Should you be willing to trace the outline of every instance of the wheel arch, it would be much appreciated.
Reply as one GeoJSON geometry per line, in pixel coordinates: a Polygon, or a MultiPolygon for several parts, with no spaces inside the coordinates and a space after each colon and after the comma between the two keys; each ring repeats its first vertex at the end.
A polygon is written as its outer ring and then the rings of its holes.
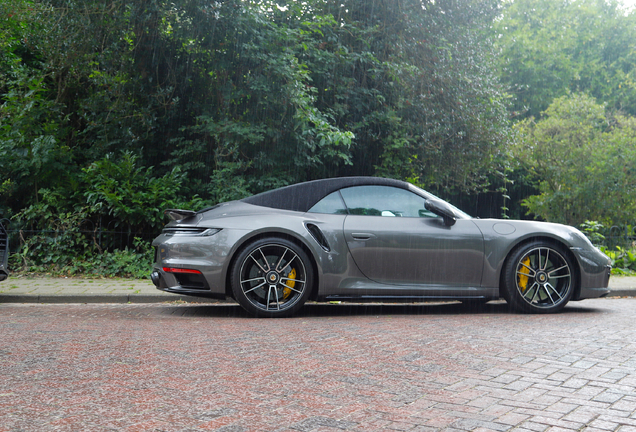
{"type": "Polygon", "coordinates": [[[504,270],[508,262],[517,250],[533,242],[545,242],[557,246],[571,261],[575,271],[574,278],[574,290],[572,295],[572,299],[577,299],[580,295],[581,284],[580,277],[581,269],[578,260],[567,244],[553,237],[541,235],[528,237],[523,239],[510,248],[505,258],[502,262],[499,269],[499,291],[501,297],[505,292],[505,288],[503,290],[505,274],[504,270]]]}
{"type": "Polygon", "coordinates": [[[244,249],[252,243],[264,238],[272,237],[273,238],[282,238],[292,242],[303,250],[309,257],[314,275],[314,283],[310,294],[309,299],[314,301],[317,296],[320,279],[318,269],[317,260],[314,253],[310,247],[300,238],[288,232],[282,231],[262,231],[246,237],[242,240],[232,252],[231,256],[225,269],[224,268],[225,293],[227,297],[233,298],[231,283],[231,272],[237,258],[244,249]]]}

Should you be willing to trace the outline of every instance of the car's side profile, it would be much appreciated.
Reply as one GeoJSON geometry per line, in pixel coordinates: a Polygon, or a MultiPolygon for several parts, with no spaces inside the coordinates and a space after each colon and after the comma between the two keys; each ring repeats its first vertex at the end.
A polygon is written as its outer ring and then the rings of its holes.
{"type": "Polygon", "coordinates": [[[176,293],[220,298],[230,296],[251,313],[260,316],[285,316],[295,313],[307,300],[372,301],[422,301],[434,299],[453,299],[482,302],[503,297],[518,310],[541,313],[561,310],[569,301],[603,296],[608,293],[610,261],[575,228],[552,223],[473,218],[432,195],[406,182],[374,177],[347,177],[301,183],[199,211],[167,210],[172,220],[155,240],[156,259],[151,277],[158,289],[176,293]]]}

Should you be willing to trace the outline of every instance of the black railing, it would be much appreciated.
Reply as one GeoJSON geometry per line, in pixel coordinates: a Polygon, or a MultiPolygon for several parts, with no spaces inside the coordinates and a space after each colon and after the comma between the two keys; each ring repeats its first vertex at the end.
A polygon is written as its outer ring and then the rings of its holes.
{"type": "Polygon", "coordinates": [[[8,250],[8,234],[2,223],[0,221],[0,281],[6,279],[7,275],[7,270],[6,270],[8,258],[9,251],[8,250]]]}
{"type": "Polygon", "coordinates": [[[605,237],[604,245],[611,249],[615,249],[616,245],[625,248],[630,248],[636,246],[636,224],[630,224],[632,225],[617,226],[613,226],[604,230],[600,230],[605,237]]]}

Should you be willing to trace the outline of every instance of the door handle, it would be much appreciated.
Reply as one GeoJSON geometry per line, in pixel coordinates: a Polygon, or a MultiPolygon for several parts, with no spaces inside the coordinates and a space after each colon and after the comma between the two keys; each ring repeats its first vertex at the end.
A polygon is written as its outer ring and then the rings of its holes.
{"type": "Polygon", "coordinates": [[[358,240],[364,241],[369,240],[375,237],[375,235],[370,233],[353,233],[351,234],[353,238],[353,239],[358,240]]]}

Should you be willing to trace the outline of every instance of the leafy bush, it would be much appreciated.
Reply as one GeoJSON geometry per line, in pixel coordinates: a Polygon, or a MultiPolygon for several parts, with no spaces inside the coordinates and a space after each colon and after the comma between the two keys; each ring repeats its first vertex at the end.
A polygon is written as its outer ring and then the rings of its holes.
{"type": "Polygon", "coordinates": [[[612,261],[612,274],[621,275],[633,275],[636,271],[636,248],[633,244],[631,248],[624,248],[617,245],[615,250],[610,250],[606,247],[601,247],[601,249],[612,261]]]}
{"type": "Polygon", "coordinates": [[[636,119],[611,113],[589,96],[582,94],[574,94],[555,99],[540,119],[527,119],[517,124],[518,139],[513,148],[513,155],[537,182],[540,194],[529,197],[522,202],[531,214],[550,221],[576,225],[588,219],[597,220],[608,225],[625,223],[631,221],[636,210],[636,199],[633,190],[636,179],[636,148],[633,143],[636,138],[636,119]]]}
{"type": "Polygon", "coordinates": [[[598,246],[602,244],[606,237],[598,231],[605,227],[600,223],[596,221],[591,221],[587,220],[580,225],[580,229],[589,239],[594,245],[598,246]]]}
{"type": "Polygon", "coordinates": [[[100,253],[93,249],[94,253],[78,256],[72,248],[57,249],[56,246],[68,238],[75,238],[80,241],[76,242],[86,249],[85,238],[73,230],[69,234],[63,233],[57,237],[48,237],[44,235],[35,236],[27,240],[19,252],[10,256],[9,267],[16,273],[30,273],[74,276],[81,275],[87,277],[118,277],[147,278],[151,272],[153,260],[153,250],[149,242],[135,238],[135,248],[130,249],[127,247],[122,250],[107,251],[100,253]],[[38,242],[43,242],[35,247],[38,242]]]}
{"type": "Polygon", "coordinates": [[[116,221],[116,226],[126,225],[134,228],[135,232],[159,231],[165,222],[163,211],[167,208],[181,207],[198,209],[204,207],[205,203],[195,195],[191,200],[181,198],[181,186],[184,178],[179,168],[175,168],[170,172],[161,177],[153,177],[152,168],[138,167],[136,156],[130,152],[124,152],[118,159],[111,153],[100,160],[96,161],[84,170],[83,182],[86,192],[84,192],[85,201],[91,210],[91,215],[102,214],[116,221]]]}
{"type": "Polygon", "coordinates": [[[20,231],[21,246],[18,251],[10,256],[9,265],[13,272],[24,273],[41,273],[59,275],[78,275],[100,277],[126,277],[147,278],[151,270],[153,259],[153,250],[149,242],[136,236],[131,247],[125,246],[121,249],[110,250],[102,250],[97,241],[98,232],[87,228],[86,224],[95,208],[85,207],[71,213],[55,214],[54,198],[46,192],[47,201],[30,207],[17,215],[13,219],[23,223],[31,223],[44,228],[32,236],[26,236],[20,231]]]}
{"type": "Polygon", "coordinates": [[[604,225],[596,221],[591,221],[588,220],[580,225],[580,229],[590,240],[596,246],[612,260],[612,274],[621,275],[629,275],[636,272],[636,244],[632,244],[631,247],[625,247],[617,246],[613,249],[607,246],[607,238],[600,231],[604,229],[604,225]]]}

